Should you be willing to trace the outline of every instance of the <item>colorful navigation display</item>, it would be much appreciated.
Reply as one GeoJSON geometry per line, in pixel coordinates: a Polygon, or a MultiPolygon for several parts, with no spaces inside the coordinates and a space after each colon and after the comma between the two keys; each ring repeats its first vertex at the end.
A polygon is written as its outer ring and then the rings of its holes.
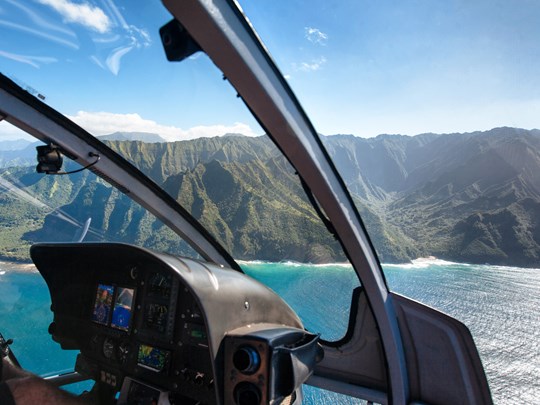
{"type": "Polygon", "coordinates": [[[92,320],[97,323],[125,331],[129,330],[133,309],[135,289],[131,288],[119,287],[103,284],[98,284],[92,315],[92,320]]]}
{"type": "Polygon", "coordinates": [[[127,331],[129,329],[132,312],[134,289],[119,287],[118,286],[116,298],[114,304],[111,326],[115,328],[127,331]]]}
{"type": "Polygon", "coordinates": [[[111,309],[114,291],[114,286],[99,284],[97,288],[96,297],[93,311],[92,320],[100,324],[107,325],[109,321],[109,316],[111,309]]]}
{"type": "Polygon", "coordinates": [[[170,352],[165,350],[160,349],[144,344],[140,344],[138,352],[138,365],[151,370],[159,372],[163,370],[166,366],[169,360],[170,352]]]}

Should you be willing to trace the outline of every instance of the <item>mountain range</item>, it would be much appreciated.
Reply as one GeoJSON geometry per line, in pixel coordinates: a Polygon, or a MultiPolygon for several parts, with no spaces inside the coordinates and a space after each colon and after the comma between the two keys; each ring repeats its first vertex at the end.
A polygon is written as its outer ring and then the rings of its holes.
{"type": "MultiPolygon", "coordinates": [[[[540,131],[509,128],[497,128],[490,131],[459,134],[425,134],[414,136],[386,135],[366,139],[348,135],[321,137],[351,193],[382,262],[402,263],[418,257],[433,256],[452,261],[534,267],[540,267],[540,131]]],[[[110,136],[106,143],[161,185],[205,226],[237,259],[290,260],[313,262],[342,261],[344,257],[337,243],[326,230],[304,195],[294,170],[266,137],[227,136],[166,143],[146,134],[144,142],[135,133],[110,136]]],[[[90,177],[85,173],[75,176],[39,177],[28,168],[20,168],[31,190],[64,190],[60,203],[64,214],[79,218],[87,216],[92,218],[92,226],[101,229],[105,234],[90,233],[87,238],[115,240],[120,235],[132,235],[133,241],[158,248],[169,247],[185,253],[186,246],[177,243],[163,226],[145,214],[125,197],[100,182],[91,187],[83,187],[90,177]],[[91,201],[100,201],[108,208],[104,213],[102,206],[91,201]]],[[[61,227],[74,227],[66,232],[73,234],[76,226],[60,219],[57,213],[50,213],[40,229],[30,230],[29,226],[13,234],[28,243],[47,234],[49,239],[61,234],[61,227]]],[[[9,217],[10,202],[2,197],[0,218],[9,217]]],[[[4,160],[5,152],[0,153],[0,162],[4,167],[22,162],[4,160]]],[[[5,257],[17,258],[15,254],[0,252],[5,257]]]]}
{"type": "MultiPolygon", "coordinates": [[[[369,139],[340,136],[326,138],[326,146],[351,190],[380,220],[389,236],[384,241],[391,242],[395,233],[401,247],[420,256],[432,255],[444,259],[463,262],[539,267],[540,251],[540,131],[509,128],[497,128],[490,131],[447,135],[425,134],[412,137],[383,135],[369,139]]],[[[391,261],[397,257],[386,256],[391,261]]]]}

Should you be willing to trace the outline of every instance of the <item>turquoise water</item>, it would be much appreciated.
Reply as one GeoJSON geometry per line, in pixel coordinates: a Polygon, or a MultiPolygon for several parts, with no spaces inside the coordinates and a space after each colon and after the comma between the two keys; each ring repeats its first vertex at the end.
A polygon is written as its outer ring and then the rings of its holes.
{"type": "MultiPolygon", "coordinates": [[[[529,269],[482,265],[459,264],[434,260],[420,260],[408,265],[383,265],[387,282],[393,291],[426,304],[450,315],[466,324],[472,332],[485,368],[494,401],[498,404],[540,404],[540,269],[529,269]]],[[[301,317],[308,329],[320,331],[325,338],[339,338],[345,333],[352,288],[358,285],[350,267],[336,265],[316,266],[309,271],[308,266],[289,263],[245,263],[244,267],[248,273],[269,285],[284,297],[301,317]]],[[[321,397],[320,392],[307,390],[304,403],[336,403],[331,396],[321,397]]],[[[341,397],[339,403],[357,403],[352,400],[341,397]]]]}
{"type": "Polygon", "coordinates": [[[540,269],[529,269],[482,265],[473,265],[436,262],[404,266],[385,266],[385,271],[390,286],[398,292],[436,308],[456,318],[469,327],[479,350],[487,375],[494,401],[498,404],[540,404],[540,269]]]}
{"type": "Polygon", "coordinates": [[[349,310],[353,289],[360,285],[357,277],[350,266],[341,264],[315,265],[295,263],[275,263],[249,262],[251,263],[240,263],[245,272],[271,288],[287,301],[287,302],[301,317],[306,329],[319,333],[323,339],[331,341],[340,340],[346,333],[349,317],[349,310]]]}
{"type": "Polygon", "coordinates": [[[62,351],[57,343],[53,342],[48,332],[48,327],[53,318],[50,309],[50,296],[46,284],[38,273],[6,271],[4,275],[0,273],[0,309],[1,319],[0,332],[7,338],[14,338],[13,350],[24,367],[40,375],[46,374],[50,371],[67,371],[72,370],[77,351],[62,351]]]}
{"type": "MultiPolygon", "coordinates": [[[[490,266],[480,266],[433,261],[419,261],[409,265],[385,265],[385,273],[390,287],[397,292],[434,307],[464,322],[471,330],[479,349],[486,371],[494,399],[497,404],[538,403],[540,398],[540,270],[490,266]]],[[[352,289],[359,284],[350,267],[339,265],[310,266],[291,263],[243,263],[242,267],[250,274],[264,282],[283,296],[300,315],[308,329],[321,332],[325,339],[337,339],[344,334],[349,316],[348,311],[352,289]]],[[[0,329],[4,336],[15,338],[13,348],[23,366],[39,374],[70,369],[73,365],[76,353],[63,351],[50,338],[46,329],[53,318],[49,310],[50,298],[45,284],[37,273],[25,273],[0,269],[0,311],[2,322],[0,329]]],[[[305,404],[359,403],[359,401],[308,388],[305,393],[305,404]]]]}

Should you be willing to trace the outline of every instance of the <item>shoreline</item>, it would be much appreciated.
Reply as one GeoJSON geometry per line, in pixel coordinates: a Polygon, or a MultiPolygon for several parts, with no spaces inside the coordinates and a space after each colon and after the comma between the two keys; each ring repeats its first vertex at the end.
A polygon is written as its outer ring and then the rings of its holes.
{"type": "MultiPolygon", "coordinates": [[[[430,256],[426,257],[421,257],[414,259],[406,263],[381,263],[384,272],[388,268],[400,268],[404,269],[419,268],[426,268],[430,266],[461,266],[465,267],[478,266],[483,266],[501,269],[522,269],[527,270],[540,271],[540,267],[527,267],[486,263],[481,264],[475,263],[458,262],[441,259],[434,256],[430,256]]],[[[316,267],[335,266],[344,267],[351,266],[351,264],[347,262],[315,263],[304,263],[292,261],[283,261],[275,262],[260,260],[237,260],[238,264],[247,266],[252,265],[268,265],[275,264],[293,267],[302,266],[311,266],[316,267]]]]}
{"type": "Polygon", "coordinates": [[[38,273],[37,269],[33,263],[29,263],[13,261],[0,260],[0,276],[8,272],[15,272],[34,273],[38,273]]]}
{"type": "MultiPolygon", "coordinates": [[[[540,267],[526,267],[491,264],[481,264],[454,262],[445,260],[432,256],[415,258],[407,263],[381,263],[381,267],[394,268],[399,267],[404,269],[411,268],[425,268],[429,266],[453,265],[462,266],[485,266],[501,268],[527,269],[540,271],[540,267]]],[[[282,261],[276,262],[257,260],[236,260],[241,265],[261,265],[276,264],[295,267],[296,266],[312,266],[316,267],[335,266],[344,267],[351,266],[349,262],[315,263],[304,263],[292,261],[282,261]]],[[[4,259],[0,259],[0,275],[10,272],[33,273],[39,273],[33,262],[8,261],[4,259]]]]}

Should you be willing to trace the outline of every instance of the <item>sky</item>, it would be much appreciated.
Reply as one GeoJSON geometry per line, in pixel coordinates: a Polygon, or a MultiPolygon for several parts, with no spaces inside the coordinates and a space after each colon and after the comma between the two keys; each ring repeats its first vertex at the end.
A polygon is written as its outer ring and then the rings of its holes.
{"type": "MultiPolygon", "coordinates": [[[[441,133],[466,132],[509,126],[531,129],[540,127],[540,40],[540,2],[536,0],[491,1],[383,0],[243,0],[241,6],[320,133],[330,135],[339,133],[367,137],[385,133],[412,135],[429,132],[441,133]]],[[[172,18],[158,0],[0,0],[0,71],[45,97],[47,103],[96,135],[122,131],[157,132],[170,141],[229,133],[262,134],[262,130],[211,61],[202,53],[180,63],[167,63],[158,35],[158,29],[172,18]]],[[[0,133],[13,134],[8,125],[0,124],[0,133]]]]}

